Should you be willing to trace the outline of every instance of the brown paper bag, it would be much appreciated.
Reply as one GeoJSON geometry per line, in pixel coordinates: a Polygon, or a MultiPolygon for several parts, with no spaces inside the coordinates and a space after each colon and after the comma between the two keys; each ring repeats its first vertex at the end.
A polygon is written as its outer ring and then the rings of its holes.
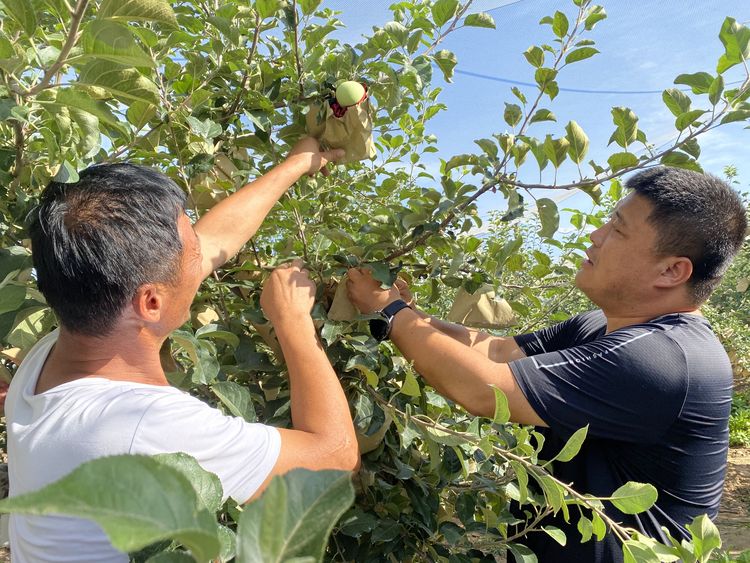
{"type": "Polygon", "coordinates": [[[514,325],[516,321],[515,315],[511,307],[506,300],[496,296],[493,286],[485,284],[471,295],[462,287],[457,294],[452,307],[448,315],[447,320],[471,327],[500,329],[514,325]]]}
{"type": "Polygon", "coordinates": [[[310,136],[317,138],[326,149],[344,149],[346,153],[344,158],[340,162],[344,163],[353,162],[374,158],[376,154],[372,133],[372,119],[369,98],[356,105],[346,108],[346,113],[341,117],[336,117],[328,101],[312,105],[307,113],[306,120],[307,131],[310,136]]]}
{"type": "Polygon", "coordinates": [[[345,275],[338,284],[333,300],[327,314],[329,320],[336,321],[354,321],[359,317],[359,313],[355,306],[349,301],[346,285],[347,278],[345,275]]]}

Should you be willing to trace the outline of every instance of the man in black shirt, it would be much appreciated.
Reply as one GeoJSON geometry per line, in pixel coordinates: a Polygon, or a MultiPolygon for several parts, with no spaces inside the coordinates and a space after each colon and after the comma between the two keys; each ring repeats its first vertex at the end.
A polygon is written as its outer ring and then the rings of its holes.
{"type": "MultiPolygon", "coordinates": [[[[747,227],[745,209],[736,193],[720,179],[685,170],[656,167],[632,177],[626,185],[633,191],[618,204],[608,222],[590,235],[592,243],[576,276],[576,284],[601,310],[579,315],[547,329],[513,338],[496,337],[436,319],[397,302],[411,297],[403,283],[384,291],[366,270],[354,269],[349,272],[349,297],[363,313],[387,310],[391,339],[435,389],[477,415],[493,416],[495,402],[492,384],[507,394],[512,421],[544,427],[546,455],[550,459],[576,430],[589,424],[588,438],[575,460],[555,467],[556,475],[582,492],[605,497],[627,481],[651,483],[658,489],[658,500],[650,510],[635,516],[624,515],[608,502],[604,507],[610,517],[664,542],[663,525],[676,537],[688,537],[684,526],[699,514],[717,515],[726,466],[732,373],[727,355],[698,309],[717,285],[742,244],[747,227]]],[[[565,548],[541,533],[524,538],[542,562],[621,562],[623,550],[611,533],[601,542],[578,543],[575,527],[558,518],[543,522],[560,526],[570,538],[565,548]]]]}

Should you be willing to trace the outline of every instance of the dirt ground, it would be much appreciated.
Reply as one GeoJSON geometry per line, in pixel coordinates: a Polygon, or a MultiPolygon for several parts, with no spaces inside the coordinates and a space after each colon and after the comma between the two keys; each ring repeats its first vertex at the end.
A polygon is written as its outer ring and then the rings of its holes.
{"type": "MultiPolygon", "coordinates": [[[[733,554],[737,554],[745,550],[750,550],[750,448],[732,448],[729,452],[727,473],[721,507],[716,523],[720,531],[724,549],[728,549],[733,554]]],[[[5,546],[0,546],[0,563],[6,563],[10,561],[9,552],[5,546]]],[[[0,469],[0,489],[3,488],[2,478],[5,477],[0,469]]],[[[5,491],[0,490],[4,497],[5,491]]]]}
{"type": "Polygon", "coordinates": [[[750,448],[731,448],[729,452],[728,467],[721,507],[716,523],[720,531],[724,548],[735,554],[750,549],[750,448]]]}

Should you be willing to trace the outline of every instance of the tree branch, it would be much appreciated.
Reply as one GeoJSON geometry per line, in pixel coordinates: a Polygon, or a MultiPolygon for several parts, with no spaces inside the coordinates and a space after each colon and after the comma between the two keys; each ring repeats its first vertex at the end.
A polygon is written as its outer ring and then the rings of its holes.
{"type": "Polygon", "coordinates": [[[234,99],[220,120],[222,122],[227,120],[235,114],[240,105],[243,95],[246,94],[247,85],[250,73],[250,65],[255,55],[257,48],[260,32],[261,20],[256,11],[255,18],[255,30],[253,40],[250,51],[246,60],[246,64],[247,68],[245,69],[240,87],[234,99]]]}
{"type": "Polygon", "coordinates": [[[299,53],[298,19],[297,4],[296,0],[293,0],[292,6],[294,21],[293,31],[294,33],[294,52],[296,67],[298,78],[299,92],[300,98],[304,98],[304,87],[302,75],[302,70],[299,53]]]}
{"type": "Polygon", "coordinates": [[[78,39],[78,31],[85,12],[88,5],[89,0],[78,0],[74,11],[72,15],[71,25],[65,42],[56,61],[45,71],[41,81],[28,90],[21,94],[26,97],[34,95],[48,87],[50,82],[66,62],[68,56],[78,39]]]}
{"type": "Polygon", "coordinates": [[[466,5],[461,8],[454,18],[450,26],[444,31],[422,55],[427,55],[433,50],[448,36],[451,32],[455,30],[458,23],[472,4],[474,0],[469,0],[466,5]]]}

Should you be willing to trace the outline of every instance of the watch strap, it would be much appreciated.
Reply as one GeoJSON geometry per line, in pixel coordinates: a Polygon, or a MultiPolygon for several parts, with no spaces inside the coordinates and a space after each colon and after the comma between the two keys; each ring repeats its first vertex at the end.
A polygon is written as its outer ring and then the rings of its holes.
{"type": "Polygon", "coordinates": [[[405,301],[399,299],[391,303],[383,309],[380,313],[387,318],[390,322],[396,314],[400,311],[405,308],[411,308],[405,301]]]}

